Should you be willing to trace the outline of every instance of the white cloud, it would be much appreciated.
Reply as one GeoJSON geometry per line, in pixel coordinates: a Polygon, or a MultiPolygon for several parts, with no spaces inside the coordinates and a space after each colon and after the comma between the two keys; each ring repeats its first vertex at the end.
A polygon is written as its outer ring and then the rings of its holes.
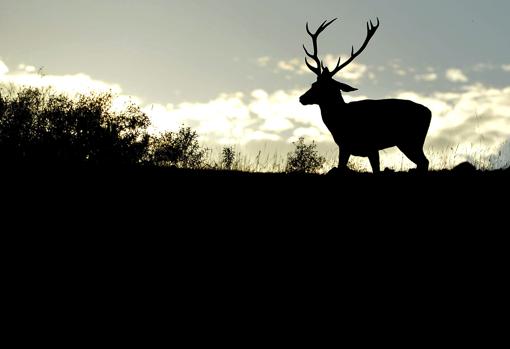
{"type": "MultiPolygon", "coordinates": [[[[314,115],[313,108],[304,108],[299,102],[299,97],[306,91],[300,91],[296,90],[292,91],[284,91],[280,90],[270,94],[262,90],[257,90],[252,93],[251,97],[252,97],[248,105],[251,113],[265,123],[280,119],[284,119],[289,121],[292,123],[298,123],[310,125],[319,126],[321,122],[316,122],[316,119],[314,115]]],[[[262,127],[265,128],[263,123],[262,127]]]]}
{"type": "Polygon", "coordinates": [[[282,139],[279,135],[272,133],[268,133],[261,131],[254,131],[247,133],[246,137],[243,143],[244,144],[254,141],[270,141],[274,142],[279,141],[282,139]]]}
{"type": "Polygon", "coordinates": [[[4,62],[0,60],[0,77],[8,73],[9,72],[9,68],[6,66],[4,62]]]}
{"type": "Polygon", "coordinates": [[[405,76],[407,75],[407,71],[403,69],[398,69],[394,71],[396,75],[401,76],[405,76]]]}
{"type": "Polygon", "coordinates": [[[285,71],[295,71],[299,69],[300,63],[298,60],[294,59],[290,61],[279,61],[277,65],[278,69],[285,71]]]}
{"type": "Polygon", "coordinates": [[[327,132],[323,132],[319,129],[315,127],[299,127],[294,130],[292,136],[286,142],[291,143],[298,141],[300,137],[304,137],[305,139],[314,141],[317,143],[333,143],[332,136],[327,132]]]}
{"type": "MultiPolygon", "coordinates": [[[[338,80],[358,81],[362,79],[367,71],[368,70],[367,66],[356,62],[353,62],[337,74],[338,80]]],[[[324,59],[325,65],[332,69],[337,66],[336,65],[340,56],[341,55],[335,55],[327,54],[324,59]]],[[[345,58],[345,55],[341,56],[345,58]]]]}
{"type": "MultiPolygon", "coordinates": [[[[148,106],[143,109],[150,117],[152,123],[151,132],[175,131],[183,124],[192,127],[201,136],[201,140],[205,142],[221,144],[241,144],[251,137],[249,136],[255,131],[251,129],[255,121],[250,114],[249,108],[243,100],[244,96],[241,92],[240,93],[224,94],[213,100],[202,103],[183,103],[176,105],[169,104],[165,106],[161,105],[152,105],[148,106]]],[[[269,141],[275,137],[268,137],[269,141]]]]}
{"type": "Polygon", "coordinates": [[[400,69],[401,67],[401,60],[399,59],[393,59],[388,62],[388,66],[392,68],[394,70],[400,69]]]}
{"type": "MultiPolygon", "coordinates": [[[[276,63],[276,71],[281,72],[292,72],[298,75],[313,74],[309,69],[304,62],[304,59],[296,58],[288,60],[281,60],[276,63]]],[[[368,69],[366,65],[354,62],[351,63],[351,64],[338,73],[337,77],[341,80],[357,81],[363,78],[368,69]]],[[[326,54],[323,59],[324,65],[332,69],[336,66],[340,55],[326,54]]],[[[311,62],[312,66],[315,63],[311,62]]]]}
{"type": "Polygon", "coordinates": [[[423,81],[430,82],[435,81],[439,78],[438,77],[436,73],[427,73],[425,74],[416,75],[415,78],[415,79],[419,81],[423,81]]]}
{"type": "Polygon", "coordinates": [[[397,97],[414,101],[423,104],[431,109],[433,113],[433,118],[429,134],[428,145],[438,148],[453,147],[458,147],[457,154],[465,159],[477,152],[481,152],[491,148],[492,153],[486,151],[482,155],[487,157],[496,153],[499,146],[510,139],[510,86],[502,89],[492,88],[479,83],[464,87],[460,92],[437,92],[427,96],[412,92],[402,92],[397,97]]]}
{"type": "Polygon", "coordinates": [[[459,69],[455,69],[451,68],[453,69],[448,69],[446,72],[446,79],[452,82],[466,82],[469,80],[465,74],[459,69]]]}
{"type": "Polygon", "coordinates": [[[299,102],[299,96],[305,91],[277,91],[271,94],[263,90],[255,90],[248,96],[238,93],[222,95],[215,99],[204,103],[184,103],[177,105],[155,105],[147,106],[144,110],[151,118],[153,126],[151,132],[175,131],[183,124],[190,126],[200,135],[202,141],[217,144],[237,144],[244,145],[253,141],[279,141],[286,142],[290,140],[282,136],[284,132],[294,129],[296,124],[317,129],[318,134],[322,136],[316,141],[331,140],[328,132],[322,122],[318,109],[303,107],[299,102]]]}
{"type": "Polygon", "coordinates": [[[478,63],[473,66],[472,70],[476,72],[482,72],[494,70],[497,67],[492,64],[488,63],[478,63]]]}
{"type": "Polygon", "coordinates": [[[88,75],[81,73],[70,75],[48,75],[42,76],[36,73],[34,66],[20,65],[17,67],[23,71],[9,72],[8,67],[4,63],[0,61],[0,83],[5,84],[12,84],[17,86],[46,87],[52,87],[55,91],[67,93],[71,95],[80,94],[87,94],[91,92],[105,92],[110,91],[115,94],[119,94],[123,91],[118,84],[112,84],[102,81],[93,79],[88,75]]]}
{"type": "Polygon", "coordinates": [[[502,67],[501,67],[503,71],[510,72],[510,64],[505,64],[507,65],[502,65],[502,67]]]}
{"type": "Polygon", "coordinates": [[[391,69],[393,73],[399,76],[406,76],[408,72],[401,65],[401,61],[399,60],[393,60],[389,62],[388,65],[391,69]]]}
{"type": "Polygon", "coordinates": [[[22,64],[19,64],[18,66],[18,70],[24,71],[30,73],[32,73],[36,71],[36,68],[34,66],[22,64]]]}
{"type": "Polygon", "coordinates": [[[271,58],[267,56],[262,56],[264,57],[259,57],[257,60],[257,64],[262,67],[266,67],[271,60],[271,58]]]}

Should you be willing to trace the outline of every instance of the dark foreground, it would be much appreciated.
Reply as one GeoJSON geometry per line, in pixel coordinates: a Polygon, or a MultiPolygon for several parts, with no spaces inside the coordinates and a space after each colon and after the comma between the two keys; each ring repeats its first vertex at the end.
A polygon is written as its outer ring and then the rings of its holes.
{"type": "Polygon", "coordinates": [[[440,265],[445,261],[467,260],[488,261],[505,257],[507,249],[510,171],[480,172],[385,173],[378,175],[353,173],[335,176],[306,176],[279,174],[256,174],[231,172],[148,169],[94,169],[26,170],[21,171],[4,171],[2,177],[2,221],[4,238],[18,240],[19,247],[49,256],[65,254],[71,259],[77,256],[88,262],[105,259],[136,259],[142,263],[168,258],[177,263],[203,264],[220,262],[233,266],[240,261],[271,264],[273,260],[298,262],[302,258],[326,268],[339,263],[350,268],[356,268],[363,264],[394,263],[402,268],[410,261],[440,265]]]}
{"type": "Polygon", "coordinates": [[[509,196],[510,170],[485,172],[462,168],[451,171],[430,172],[425,174],[415,173],[385,172],[379,175],[352,172],[334,175],[301,175],[249,173],[207,170],[187,170],[152,168],[63,168],[57,169],[19,168],[15,170],[2,170],[0,177],[0,184],[3,195],[3,201],[10,209],[35,205],[43,210],[57,207],[63,210],[82,212],[79,208],[85,208],[92,218],[98,217],[95,213],[115,210],[134,211],[132,218],[136,218],[136,213],[151,212],[155,217],[164,218],[160,215],[175,218],[178,214],[185,214],[216,212],[219,220],[232,220],[239,216],[252,214],[262,220],[275,214],[309,212],[324,214],[329,212],[336,218],[341,219],[342,212],[356,215],[402,209],[406,210],[416,208],[416,216],[420,212],[429,212],[433,217],[442,212],[441,208],[453,212],[460,206],[473,205],[481,210],[491,205],[504,208],[509,196]]]}
{"type": "MultiPolygon", "coordinates": [[[[426,175],[390,173],[379,175],[305,176],[149,169],[123,170],[33,170],[2,172],[2,233],[4,270],[13,276],[9,284],[17,286],[14,293],[30,308],[43,304],[79,304],[93,312],[99,321],[108,321],[97,315],[107,308],[121,316],[132,313],[133,302],[141,302],[151,309],[161,309],[162,305],[170,305],[173,316],[177,308],[183,307],[187,315],[210,313],[206,327],[218,321],[216,314],[224,314],[224,304],[233,304],[242,314],[261,314],[265,323],[273,321],[272,313],[278,308],[292,317],[303,312],[303,304],[309,303],[329,314],[350,318],[345,312],[346,307],[368,307],[367,311],[379,313],[381,324],[387,323],[387,314],[394,314],[396,304],[421,317],[428,312],[450,332],[451,318],[437,315],[448,309],[470,323],[465,313],[472,314],[474,300],[482,294],[484,307],[500,307],[495,295],[503,292],[508,255],[508,172],[480,173],[430,173],[426,175]],[[219,308],[209,312],[213,304],[219,308]]],[[[399,315],[407,323],[408,315],[399,315]]]]}
{"type": "Polygon", "coordinates": [[[345,190],[347,195],[370,194],[371,190],[384,192],[394,190],[398,192],[412,190],[419,192],[425,190],[437,191],[448,190],[476,194],[477,190],[493,189],[501,193],[508,187],[510,179],[510,169],[494,171],[479,171],[469,168],[460,168],[450,171],[435,171],[426,173],[410,172],[384,172],[378,175],[367,173],[348,172],[331,175],[313,175],[262,173],[253,173],[212,170],[187,170],[163,168],[32,168],[3,169],[0,173],[0,186],[4,194],[15,196],[22,193],[29,195],[33,193],[64,195],[76,199],[81,195],[93,195],[106,200],[115,198],[115,195],[149,196],[163,194],[170,194],[186,198],[187,194],[196,195],[195,200],[212,193],[223,193],[233,195],[243,201],[248,194],[266,194],[279,192],[298,197],[310,194],[307,190],[320,189],[320,195],[335,200],[334,195],[336,190],[345,190]]]}
{"type": "Polygon", "coordinates": [[[119,236],[129,236],[184,240],[196,238],[214,244],[227,244],[233,236],[240,240],[256,237],[255,242],[266,238],[274,242],[302,242],[305,236],[341,239],[345,242],[358,239],[368,234],[378,239],[387,237],[386,244],[400,237],[415,239],[421,237],[463,242],[468,235],[482,237],[494,234],[505,237],[508,225],[508,204],[510,196],[510,171],[481,172],[473,171],[447,171],[426,173],[384,173],[379,175],[352,173],[333,176],[247,173],[216,171],[199,171],[150,168],[140,169],[45,169],[31,169],[3,171],[1,176],[2,204],[2,220],[6,229],[23,230],[42,236],[48,232],[64,231],[67,238],[80,235],[113,241],[119,236]],[[14,225],[6,224],[13,219],[14,225]]]}

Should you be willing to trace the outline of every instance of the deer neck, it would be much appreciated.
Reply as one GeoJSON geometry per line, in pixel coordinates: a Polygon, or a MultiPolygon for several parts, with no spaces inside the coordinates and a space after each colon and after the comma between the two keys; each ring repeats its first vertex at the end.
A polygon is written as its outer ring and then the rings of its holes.
{"type": "Polygon", "coordinates": [[[333,117],[338,115],[338,111],[345,107],[346,103],[341,95],[340,96],[324,103],[319,104],[323,118],[326,118],[333,117]]]}

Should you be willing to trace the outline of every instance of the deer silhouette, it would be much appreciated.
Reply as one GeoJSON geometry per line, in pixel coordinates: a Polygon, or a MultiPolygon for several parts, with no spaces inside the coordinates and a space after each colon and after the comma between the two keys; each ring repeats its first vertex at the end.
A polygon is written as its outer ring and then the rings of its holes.
{"type": "Polygon", "coordinates": [[[319,105],[323,121],[329,130],[340,149],[338,170],[346,170],[350,156],[368,157],[374,173],[380,173],[380,164],[379,151],[385,149],[396,146],[413,162],[417,165],[417,169],[424,172],[428,171],[429,162],[423,151],[423,147],[429,128],[432,116],[431,111],[424,106],[407,100],[390,99],[380,100],[368,100],[346,103],[342,96],[342,92],[350,92],[358,90],[333,78],[336,74],[355,60],[366,48],[380,25],[379,18],[375,26],[371,21],[367,23],[367,36],[361,48],[355,52],[353,46],[350,58],[342,65],[340,57],[335,68],[331,72],[318,57],[318,36],[337,19],[322,23],[315,33],[311,32],[307,22],[306,29],[313,41],[313,54],[303,45],[306,54],[316,63],[314,67],[305,56],[305,63],[311,71],[317,75],[317,81],[313,83],[311,88],[299,100],[304,105],[319,105]]]}

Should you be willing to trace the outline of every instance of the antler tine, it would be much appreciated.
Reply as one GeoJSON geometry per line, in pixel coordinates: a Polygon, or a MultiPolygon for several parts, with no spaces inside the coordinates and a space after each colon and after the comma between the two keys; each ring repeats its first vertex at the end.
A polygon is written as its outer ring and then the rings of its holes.
{"type": "Polygon", "coordinates": [[[337,67],[331,72],[332,76],[334,75],[354,61],[366,48],[368,45],[370,41],[378,29],[380,25],[380,21],[378,17],[377,20],[377,24],[374,25],[372,21],[371,20],[367,22],[367,35],[365,40],[363,44],[359,50],[355,52],[354,51],[354,46],[352,46],[351,55],[351,56],[346,62],[341,65],[337,65],[337,67]]]}
{"type": "Polygon", "coordinates": [[[303,45],[306,55],[315,61],[316,67],[312,66],[309,62],[305,56],[305,62],[309,69],[313,72],[318,76],[322,75],[321,74],[321,66],[323,70],[324,67],[320,60],[318,56],[318,38],[321,33],[330,25],[338,19],[336,18],[328,22],[327,20],[322,23],[319,27],[315,33],[312,33],[309,28],[309,24],[307,22],[306,27],[307,33],[311,36],[313,44],[313,54],[308,51],[305,45],[303,45]]]}
{"type": "Polygon", "coordinates": [[[322,75],[321,74],[320,64],[318,67],[316,67],[312,66],[308,61],[308,60],[305,56],[305,62],[308,68],[314,73],[318,76],[322,75]]]}
{"type": "Polygon", "coordinates": [[[335,69],[338,69],[339,65],[340,67],[341,61],[341,57],[339,57],[338,61],[334,70],[333,71],[333,72],[337,70],[335,69]]]}
{"type": "Polygon", "coordinates": [[[339,18],[336,18],[328,22],[327,20],[323,22],[319,28],[318,29],[316,33],[317,36],[321,33],[328,27],[338,19],[339,18]]]}

